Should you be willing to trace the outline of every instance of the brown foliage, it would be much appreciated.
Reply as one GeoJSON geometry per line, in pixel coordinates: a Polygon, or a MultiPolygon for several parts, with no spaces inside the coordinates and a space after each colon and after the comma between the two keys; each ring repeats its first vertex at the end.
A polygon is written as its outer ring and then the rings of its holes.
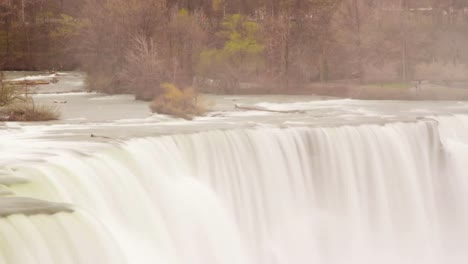
{"type": "Polygon", "coordinates": [[[17,101],[24,101],[24,97],[19,94],[18,91],[18,87],[8,83],[4,82],[0,76],[0,106],[5,106],[13,103],[17,101]]]}
{"type": "Polygon", "coordinates": [[[7,121],[18,121],[22,122],[31,121],[48,121],[55,120],[59,119],[60,115],[57,108],[50,106],[40,105],[36,105],[31,101],[29,102],[25,102],[12,104],[6,107],[0,108],[0,115],[7,117],[7,121]]]}
{"type": "Polygon", "coordinates": [[[186,119],[192,119],[194,116],[203,114],[206,110],[204,106],[200,103],[197,92],[192,88],[188,88],[181,90],[174,85],[169,83],[161,84],[161,87],[164,92],[153,100],[150,105],[150,108],[154,114],[155,113],[170,115],[186,119]]]}

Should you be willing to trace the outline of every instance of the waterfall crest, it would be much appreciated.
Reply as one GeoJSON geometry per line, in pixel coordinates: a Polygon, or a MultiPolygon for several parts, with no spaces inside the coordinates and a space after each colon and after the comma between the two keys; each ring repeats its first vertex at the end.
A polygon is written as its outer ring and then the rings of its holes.
{"type": "Polygon", "coordinates": [[[415,122],[321,128],[304,127],[225,130],[137,139],[88,155],[72,152],[40,162],[15,166],[13,176],[30,178],[30,183],[10,187],[15,195],[74,205],[78,210],[73,214],[62,213],[50,216],[27,216],[15,215],[0,219],[0,263],[192,263],[197,264],[216,263],[231,264],[246,263],[278,264],[295,263],[377,263],[392,264],[396,263],[459,264],[468,262],[468,223],[468,176],[464,168],[468,161],[468,117],[453,116],[415,122]]]}

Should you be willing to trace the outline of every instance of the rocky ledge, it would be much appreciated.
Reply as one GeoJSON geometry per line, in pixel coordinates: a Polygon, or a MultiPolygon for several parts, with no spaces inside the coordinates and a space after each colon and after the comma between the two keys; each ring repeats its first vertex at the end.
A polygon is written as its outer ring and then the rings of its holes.
{"type": "Polygon", "coordinates": [[[20,214],[28,215],[45,214],[54,214],[62,212],[73,212],[72,206],[67,204],[57,203],[31,198],[25,197],[16,197],[15,194],[8,186],[11,186],[19,184],[26,184],[29,182],[28,179],[23,178],[14,176],[0,175],[0,217],[7,217],[11,215],[20,214]]]}

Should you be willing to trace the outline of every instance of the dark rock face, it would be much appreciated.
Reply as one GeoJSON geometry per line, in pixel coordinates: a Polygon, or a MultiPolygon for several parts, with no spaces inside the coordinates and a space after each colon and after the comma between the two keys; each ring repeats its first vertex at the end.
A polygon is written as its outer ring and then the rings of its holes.
{"type": "Polygon", "coordinates": [[[29,181],[25,178],[14,176],[4,175],[0,174],[0,217],[7,217],[11,215],[20,214],[28,215],[45,214],[54,214],[62,212],[66,212],[71,213],[74,211],[71,205],[40,200],[38,199],[23,197],[14,197],[15,193],[7,186],[11,186],[19,184],[27,184],[29,181]]]}
{"type": "Polygon", "coordinates": [[[66,212],[70,213],[74,211],[70,205],[39,200],[30,198],[18,197],[2,197],[0,200],[0,217],[5,217],[16,214],[32,215],[39,214],[54,214],[62,212],[66,212]]]}

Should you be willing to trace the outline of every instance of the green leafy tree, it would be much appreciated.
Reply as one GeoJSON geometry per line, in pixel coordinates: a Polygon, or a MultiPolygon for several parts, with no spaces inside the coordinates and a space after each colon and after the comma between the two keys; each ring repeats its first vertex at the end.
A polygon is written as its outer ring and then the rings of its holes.
{"type": "Polygon", "coordinates": [[[200,74],[206,77],[216,79],[220,81],[220,85],[229,90],[238,88],[240,81],[247,81],[256,75],[256,74],[263,66],[263,54],[264,47],[259,36],[260,28],[257,22],[248,20],[246,17],[239,14],[235,14],[226,17],[221,24],[221,29],[216,35],[221,40],[222,46],[219,48],[204,50],[201,55],[199,67],[200,74]]]}
{"type": "Polygon", "coordinates": [[[176,10],[172,10],[171,18],[166,28],[169,45],[169,66],[171,73],[171,81],[176,84],[182,86],[186,85],[191,86],[194,76],[194,66],[196,66],[195,62],[197,61],[206,39],[206,31],[202,21],[203,15],[198,11],[190,12],[186,9],[182,9],[176,10]]]}

